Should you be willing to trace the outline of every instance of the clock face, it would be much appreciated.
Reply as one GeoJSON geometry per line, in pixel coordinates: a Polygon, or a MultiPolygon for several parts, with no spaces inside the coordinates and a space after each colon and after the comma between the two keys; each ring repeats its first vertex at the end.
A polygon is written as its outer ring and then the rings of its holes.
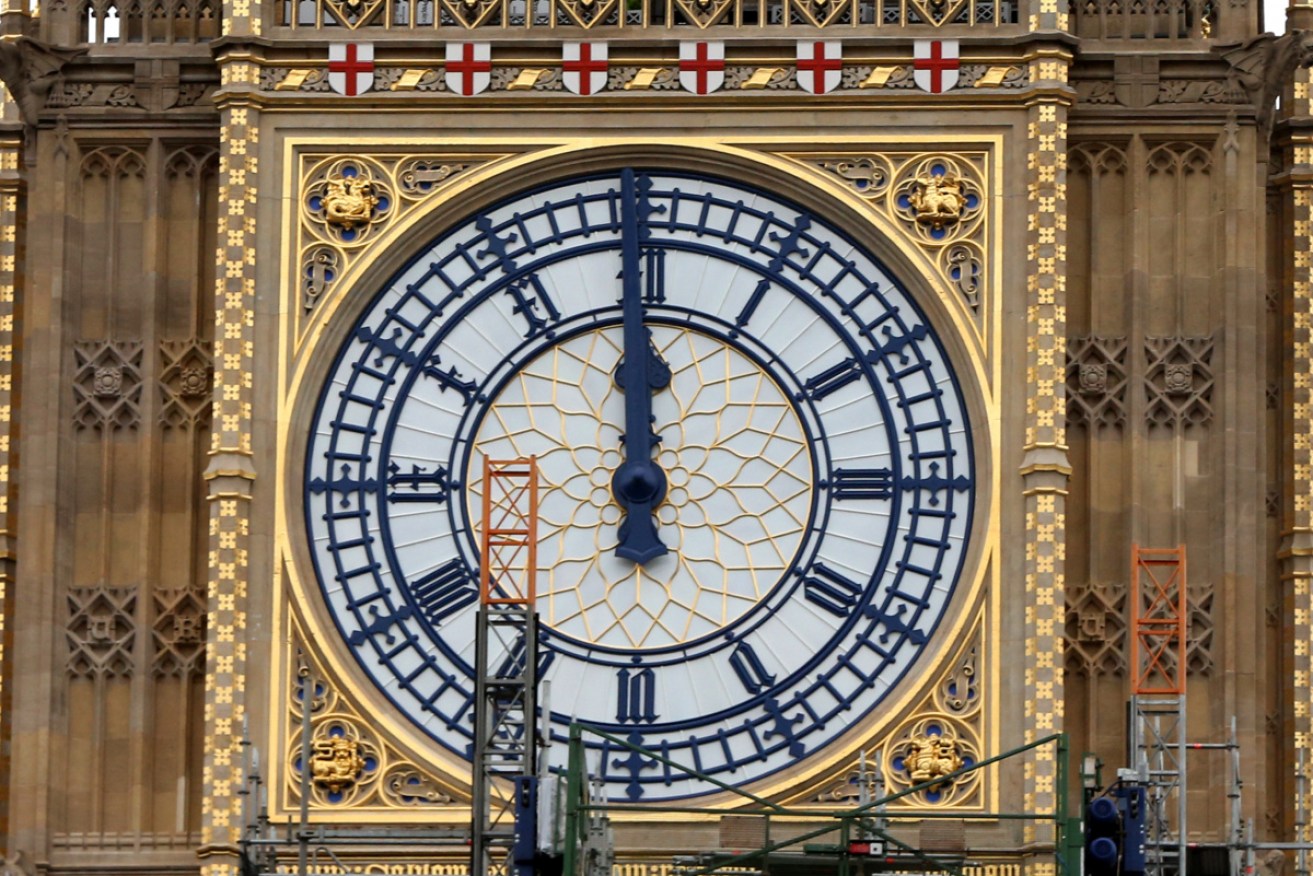
{"type": "MultiPolygon", "coordinates": [[[[871,715],[905,677],[918,673],[963,574],[975,495],[975,472],[967,410],[948,358],[919,307],[882,265],[839,229],[787,200],[726,179],[663,171],[619,170],[549,185],[467,218],[442,235],[368,302],[322,384],[306,454],[304,515],[318,585],[346,648],[395,708],[437,743],[464,758],[472,751],[482,460],[535,456],[539,466],[537,593],[540,677],[551,683],[552,734],[563,738],[571,718],[593,724],[727,783],[744,784],[801,763],[871,715]]],[[[716,791],[711,783],[589,738],[610,797],[660,801],[716,791]]],[[[516,647],[494,644],[491,665],[515,659],[516,647]]]]}

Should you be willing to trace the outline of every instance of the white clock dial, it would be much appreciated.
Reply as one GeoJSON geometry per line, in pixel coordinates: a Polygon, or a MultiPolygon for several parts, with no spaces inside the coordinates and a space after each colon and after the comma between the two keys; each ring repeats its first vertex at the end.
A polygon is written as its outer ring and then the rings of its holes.
{"type": "MultiPolygon", "coordinates": [[[[467,757],[472,736],[474,638],[482,459],[535,455],[541,467],[539,568],[540,676],[551,680],[554,735],[577,718],[709,774],[741,784],[802,764],[868,715],[919,668],[963,575],[976,488],[968,415],[949,360],[918,306],[880,264],[838,228],[784,200],[727,180],[670,172],[623,170],[546,186],[456,223],[366,304],[322,387],[306,454],[305,522],[320,589],[346,647],[394,708],[449,751],[467,757]]],[[[671,799],[714,791],[708,782],[593,740],[611,795],[636,800],[671,799]]]]}

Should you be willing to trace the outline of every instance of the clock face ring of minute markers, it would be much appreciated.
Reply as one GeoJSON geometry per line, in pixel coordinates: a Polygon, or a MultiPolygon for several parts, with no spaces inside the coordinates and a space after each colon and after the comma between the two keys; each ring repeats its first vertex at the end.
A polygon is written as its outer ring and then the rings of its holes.
{"type": "MultiPolygon", "coordinates": [[[[711,569],[728,579],[719,611],[673,588],[644,586],[668,557],[649,562],[638,590],[606,602],[561,585],[562,632],[545,625],[539,657],[540,677],[552,681],[552,734],[563,738],[571,718],[602,726],[708,774],[744,784],[774,774],[821,750],[872,711],[915,667],[935,634],[963,571],[974,502],[974,469],[967,410],[947,356],[915,302],[879,264],[841,230],[783,199],[725,179],[651,171],[636,207],[646,322],[671,365],[696,387],[717,386],[711,376],[690,377],[697,350],[676,362],[679,343],[701,345],[760,385],[734,399],[756,398],[760,416],[785,399],[770,427],[803,442],[806,455],[766,454],[765,478],[801,479],[807,489],[773,488],[770,538],[738,538],[790,558],[782,570],[755,555],[711,569]],[[793,518],[808,520],[793,545],[793,518]]],[[[322,384],[306,453],[304,510],[312,561],[326,608],[363,673],[410,723],[460,758],[472,745],[474,618],[477,608],[476,447],[523,434],[507,392],[521,376],[548,375],[559,396],[571,381],[596,381],[598,399],[616,391],[609,368],[621,319],[620,173],[566,180],[507,200],[452,227],[367,303],[322,384]],[[568,355],[600,366],[569,378],[541,357],[568,355]],[[576,348],[611,344],[609,354],[576,348]]],[[[556,429],[555,443],[590,444],[605,453],[551,475],[576,506],[592,504],[599,521],[580,528],[613,561],[615,542],[601,519],[621,455],[613,435],[576,439],[580,421],[595,433],[621,424],[602,404],[577,405],[577,421],[556,429]]],[[[661,438],[654,455],[675,495],[654,514],[662,540],[706,535],[691,525],[696,464],[680,457],[714,441],[686,410],[663,415],[668,388],[651,396],[661,438]]],[[[610,795],[647,801],[714,792],[706,783],[590,741],[610,795]]],[[[731,468],[713,464],[697,503],[746,490],[731,468]]],[[[523,647],[511,641],[491,656],[493,671],[522,659],[523,647]]]]}

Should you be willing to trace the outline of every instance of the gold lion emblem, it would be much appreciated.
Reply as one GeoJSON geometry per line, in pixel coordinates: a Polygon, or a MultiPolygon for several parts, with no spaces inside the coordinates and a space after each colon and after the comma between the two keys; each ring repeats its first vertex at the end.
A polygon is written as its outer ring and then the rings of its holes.
{"type": "MultiPolygon", "coordinates": [[[[904,759],[910,778],[914,784],[918,784],[935,780],[952,773],[964,766],[953,742],[938,735],[916,736],[911,740],[908,752],[904,759]]],[[[931,787],[931,790],[937,790],[944,782],[931,787]]]]}
{"type": "Polygon", "coordinates": [[[358,177],[341,177],[327,180],[327,190],[323,198],[323,204],[326,222],[347,230],[352,230],[370,222],[375,207],[379,202],[379,198],[374,194],[372,182],[358,177]]]}
{"type": "Polygon", "coordinates": [[[967,201],[960,178],[951,172],[940,175],[925,175],[917,177],[914,189],[909,198],[909,202],[916,212],[916,221],[938,231],[959,221],[967,201]]]}
{"type": "Polygon", "coordinates": [[[365,760],[360,756],[357,741],[341,737],[333,737],[316,741],[310,763],[314,781],[327,789],[331,793],[337,793],[355,783],[358,775],[365,766],[365,760]]]}

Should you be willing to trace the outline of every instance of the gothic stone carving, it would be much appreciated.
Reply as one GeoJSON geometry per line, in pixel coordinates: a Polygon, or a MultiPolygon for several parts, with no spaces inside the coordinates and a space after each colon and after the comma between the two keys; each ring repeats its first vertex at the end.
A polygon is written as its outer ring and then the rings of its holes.
{"type": "Polygon", "coordinates": [[[26,36],[18,36],[17,38],[0,42],[0,77],[17,103],[24,123],[34,125],[50,91],[59,78],[60,72],[69,61],[86,54],[87,49],[70,49],[53,47],[26,36]]]}
{"type": "Polygon", "coordinates": [[[208,425],[211,407],[211,389],[213,374],[213,366],[210,342],[196,339],[178,341],[164,340],[160,343],[161,369],[159,380],[161,395],[160,421],[166,428],[186,426],[196,428],[208,425]]]}
{"type": "Polygon", "coordinates": [[[311,726],[311,744],[309,756],[311,806],[318,808],[390,810],[439,807],[457,802],[450,789],[429,773],[397,752],[371,725],[366,715],[349,701],[310,660],[303,649],[298,649],[287,694],[288,733],[286,743],[285,805],[295,806],[299,798],[301,775],[301,720],[308,710],[311,726]],[[303,695],[310,697],[307,711],[302,704],[303,695]]]}
{"type": "Polygon", "coordinates": [[[79,428],[110,429],[135,428],[140,420],[142,345],[140,341],[89,340],[74,343],[75,368],[74,383],[74,421],[79,428]]]}
{"type": "Polygon", "coordinates": [[[372,228],[387,219],[392,210],[394,202],[384,169],[371,161],[359,158],[343,158],[325,162],[311,172],[306,182],[303,204],[303,217],[313,231],[327,242],[344,246],[358,246],[370,236],[372,228]]]}
{"type": "Polygon", "coordinates": [[[202,673],[204,660],[206,607],[203,591],[189,588],[156,590],[153,594],[155,619],[152,628],[154,655],[152,669],[156,677],[191,677],[202,673]]]}
{"type": "Polygon", "coordinates": [[[946,172],[940,175],[926,174],[917,177],[913,189],[908,197],[918,223],[930,227],[932,231],[941,231],[946,227],[958,223],[967,204],[967,197],[964,193],[962,180],[955,174],[946,172]]]}
{"type": "Polygon", "coordinates": [[[978,790],[982,780],[979,772],[969,772],[948,781],[935,781],[980,759],[978,745],[964,726],[947,716],[927,715],[906,723],[894,733],[882,756],[882,771],[892,791],[899,791],[928,782],[934,783],[908,796],[921,805],[944,806],[962,802],[971,793],[978,790]]]}
{"type": "MultiPolygon", "coordinates": [[[[983,695],[979,667],[981,656],[981,639],[978,627],[917,708],[913,717],[880,741],[869,758],[865,752],[835,782],[819,791],[809,802],[830,803],[854,803],[862,799],[875,799],[883,786],[889,791],[897,791],[932,780],[978,760],[982,751],[983,695]]],[[[982,784],[979,773],[969,773],[949,782],[934,784],[891,805],[895,807],[970,805],[977,801],[982,784]]]]}
{"type": "Polygon", "coordinates": [[[331,794],[339,794],[342,790],[355,784],[357,779],[366,767],[366,760],[361,755],[361,746],[358,740],[341,735],[318,740],[314,743],[311,764],[313,781],[331,794]]]}
{"type": "Polygon", "coordinates": [[[1210,675],[1215,665],[1213,650],[1214,627],[1213,614],[1214,588],[1209,584],[1202,586],[1191,586],[1187,601],[1189,621],[1186,653],[1187,671],[1192,674],[1210,675]]]}
{"type": "Polygon", "coordinates": [[[1147,399],[1145,417],[1150,426],[1170,426],[1177,429],[1206,424],[1212,419],[1212,395],[1214,376],[1212,367],[1213,341],[1211,337],[1149,337],[1144,340],[1148,367],[1143,382],[1147,399]]]}
{"type": "Polygon", "coordinates": [[[69,615],[66,630],[66,638],[69,648],[67,669],[70,676],[86,678],[131,676],[133,670],[132,651],[135,638],[134,614],[137,592],[135,588],[86,587],[69,589],[67,596],[69,615]]]}
{"type": "Polygon", "coordinates": [[[910,781],[916,783],[937,782],[928,788],[933,792],[951,785],[956,779],[946,778],[964,765],[955,742],[947,738],[942,734],[913,736],[910,740],[904,758],[910,781]]]}
{"type": "Polygon", "coordinates": [[[379,198],[375,193],[372,181],[352,176],[331,177],[326,181],[327,189],[323,196],[324,218],[330,224],[342,229],[350,231],[369,223],[379,202],[379,198]]]}
{"type": "Polygon", "coordinates": [[[302,315],[308,315],[353,261],[360,258],[377,233],[466,171],[496,156],[459,156],[445,157],[383,154],[353,158],[322,154],[303,157],[301,187],[302,221],[298,229],[298,251],[300,255],[296,279],[302,315]]]}
{"type": "Polygon", "coordinates": [[[1265,34],[1222,52],[1222,56],[1232,67],[1228,85],[1234,93],[1246,95],[1257,111],[1259,132],[1270,133],[1276,99],[1286,84],[1290,82],[1296,69],[1309,66],[1313,59],[1313,33],[1300,29],[1292,29],[1281,37],[1265,34]]]}
{"type": "Polygon", "coordinates": [[[1127,669],[1126,612],[1127,591],[1124,584],[1108,583],[1079,583],[1068,586],[1066,606],[1066,656],[1065,663],[1067,670],[1082,676],[1122,675],[1127,669]]]}
{"type": "Polygon", "coordinates": [[[1108,426],[1120,426],[1125,420],[1126,358],[1127,342],[1125,337],[1105,337],[1089,335],[1069,339],[1067,347],[1067,420],[1070,425],[1082,425],[1092,428],[1108,426]]]}
{"type": "Polygon", "coordinates": [[[909,236],[937,262],[941,275],[972,310],[978,312],[985,274],[986,217],[984,183],[979,153],[962,155],[878,153],[793,156],[831,174],[907,230],[909,236]]]}

